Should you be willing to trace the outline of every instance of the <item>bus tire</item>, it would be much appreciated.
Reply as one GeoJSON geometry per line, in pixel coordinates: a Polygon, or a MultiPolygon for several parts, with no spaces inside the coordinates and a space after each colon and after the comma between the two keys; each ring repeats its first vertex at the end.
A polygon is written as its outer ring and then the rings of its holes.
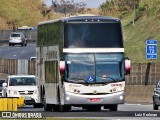
{"type": "Polygon", "coordinates": [[[44,101],[44,97],[42,85],[40,87],[40,101],[43,105],[44,101]]]}
{"type": "Polygon", "coordinates": [[[48,104],[45,104],[44,106],[44,110],[47,111],[52,111],[52,105],[48,104]]]}
{"type": "MultiPolygon", "coordinates": [[[[71,110],[71,106],[69,105],[61,105],[60,91],[59,86],[58,86],[57,90],[58,89],[57,93],[57,97],[58,101],[57,99],[58,103],[58,111],[62,112],[66,112],[70,110],[71,110]]],[[[55,110],[57,110],[56,107],[55,110]]]]}
{"type": "Polygon", "coordinates": [[[43,108],[43,104],[41,103],[36,103],[32,105],[34,106],[32,107],[37,108],[43,108]]]}
{"type": "Polygon", "coordinates": [[[55,105],[54,104],[53,109],[55,112],[59,112],[59,105],[55,105]]]}
{"type": "Polygon", "coordinates": [[[67,105],[59,105],[59,111],[62,112],[69,112],[67,111],[71,110],[71,106],[67,105]]]}
{"type": "Polygon", "coordinates": [[[44,111],[52,111],[52,105],[51,104],[47,104],[46,101],[45,95],[44,97],[44,111]]]}

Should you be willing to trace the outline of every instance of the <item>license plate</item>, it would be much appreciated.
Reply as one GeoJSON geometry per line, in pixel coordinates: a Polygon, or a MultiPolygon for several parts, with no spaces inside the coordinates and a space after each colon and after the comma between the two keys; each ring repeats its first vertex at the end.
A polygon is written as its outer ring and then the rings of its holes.
{"type": "Polygon", "coordinates": [[[25,98],[25,100],[32,100],[30,99],[32,98],[29,97],[25,98]]]}
{"type": "Polygon", "coordinates": [[[90,102],[99,102],[101,100],[98,98],[90,98],[90,102]]]}

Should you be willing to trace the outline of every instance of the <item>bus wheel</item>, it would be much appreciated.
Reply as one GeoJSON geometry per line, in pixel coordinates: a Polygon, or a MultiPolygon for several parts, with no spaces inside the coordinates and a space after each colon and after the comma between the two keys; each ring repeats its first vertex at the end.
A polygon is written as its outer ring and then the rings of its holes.
{"type": "Polygon", "coordinates": [[[40,100],[43,105],[44,103],[44,91],[41,85],[40,88],[40,100]]]}
{"type": "MultiPolygon", "coordinates": [[[[52,111],[52,105],[51,104],[47,104],[46,101],[46,99],[44,99],[44,110],[47,111],[52,111]]],[[[45,97],[44,96],[44,98],[45,98],[45,97]]]]}
{"type": "Polygon", "coordinates": [[[110,105],[110,109],[109,107],[110,111],[117,111],[118,107],[118,105],[110,105]]]}
{"type": "Polygon", "coordinates": [[[54,111],[57,112],[59,111],[59,106],[58,105],[54,105],[53,108],[54,111]]]}
{"type": "Polygon", "coordinates": [[[45,104],[44,106],[44,110],[47,111],[52,111],[52,105],[48,104],[45,104]]]}
{"type": "Polygon", "coordinates": [[[64,112],[69,112],[67,111],[71,110],[71,106],[67,105],[59,105],[59,111],[64,112]]]}

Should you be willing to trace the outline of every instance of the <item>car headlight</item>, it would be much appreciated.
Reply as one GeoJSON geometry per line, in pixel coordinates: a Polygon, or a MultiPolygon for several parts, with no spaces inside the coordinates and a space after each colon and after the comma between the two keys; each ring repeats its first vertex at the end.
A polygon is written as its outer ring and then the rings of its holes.
{"type": "Polygon", "coordinates": [[[9,93],[12,94],[18,94],[18,91],[9,90],[9,93]]]}
{"type": "Polygon", "coordinates": [[[35,89],[34,94],[38,94],[38,91],[36,90],[35,89]]]}

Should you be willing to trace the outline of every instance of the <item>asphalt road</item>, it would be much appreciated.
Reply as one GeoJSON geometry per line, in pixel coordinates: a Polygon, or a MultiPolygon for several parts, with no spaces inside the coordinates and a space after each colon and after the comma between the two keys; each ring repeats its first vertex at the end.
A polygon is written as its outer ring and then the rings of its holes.
{"type": "Polygon", "coordinates": [[[151,115],[149,116],[153,118],[153,114],[154,115],[154,118],[158,118],[158,117],[155,117],[155,116],[159,116],[159,118],[160,119],[160,109],[156,111],[154,110],[152,104],[145,104],[147,105],[139,104],[130,104],[126,103],[118,106],[118,111],[116,112],[110,112],[109,110],[105,109],[102,108],[101,111],[94,112],[90,112],[82,109],[78,107],[72,107],[72,110],[68,112],[53,112],[55,111],[46,112],[42,109],[44,108],[34,108],[31,106],[27,106],[20,108],[18,108],[18,111],[23,112],[21,111],[30,112],[39,112],[43,115],[41,116],[50,117],[73,117],[90,118],[102,118],[114,117],[118,118],[123,117],[121,118],[138,117],[149,117],[146,115],[151,115]],[[139,115],[143,114],[142,115],[142,116],[139,115]]]}
{"type": "Polygon", "coordinates": [[[34,44],[28,44],[27,46],[23,46],[23,47],[19,45],[11,46],[6,45],[2,46],[0,46],[0,56],[1,58],[12,59],[29,59],[31,57],[36,56],[36,45],[34,44]]]}

